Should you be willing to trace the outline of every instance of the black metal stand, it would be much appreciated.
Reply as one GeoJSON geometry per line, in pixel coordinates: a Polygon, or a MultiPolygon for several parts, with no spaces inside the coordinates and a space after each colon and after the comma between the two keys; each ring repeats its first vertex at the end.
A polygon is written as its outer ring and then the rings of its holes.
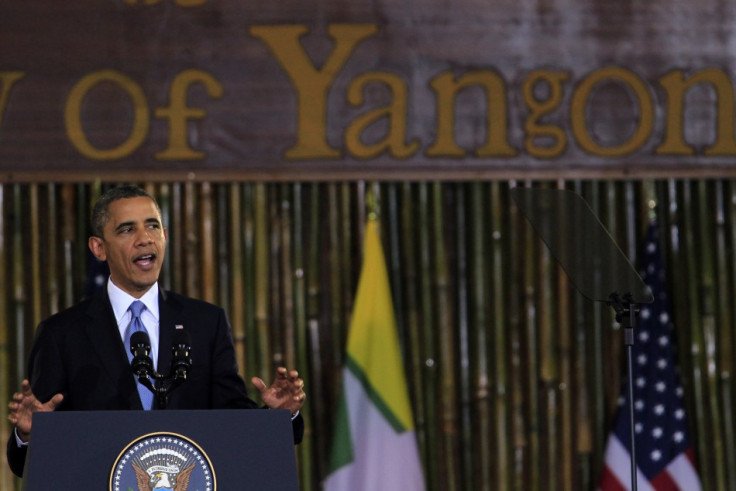
{"type": "Polygon", "coordinates": [[[151,375],[142,373],[138,375],[138,381],[150,390],[154,395],[156,409],[165,409],[168,402],[170,392],[186,380],[186,373],[183,377],[174,371],[164,374],[153,371],[151,375]],[[150,382],[153,377],[154,383],[150,382]]]}
{"type": "Polygon", "coordinates": [[[615,291],[609,296],[608,305],[612,307],[616,313],[616,321],[623,327],[624,341],[627,353],[628,400],[629,417],[630,427],[630,437],[631,487],[632,491],[637,491],[637,478],[635,444],[635,430],[633,380],[633,358],[634,330],[636,323],[636,315],[639,311],[638,305],[634,303],[630,293],[625,294],[622,299],[615,291]]]}
{"type": "Polygon", "coordinates": [[[180,335],[181,339],[177,339],[172,347],[172,359],[170,368],[167,373],[160,373],[154,370],[152,361],[149,355],[150,345],[147,341],[147,337],[136,344],[131,350],[134,355],[131,365],[132,370],[139,382],[151,391],[155,395],[155,409],[165,409],[167,404],[170,392],[186,380],[192,361],[190,357],[190,340],[180,335]],[[136,349],[143,349],[138,353],[136,349]]]}

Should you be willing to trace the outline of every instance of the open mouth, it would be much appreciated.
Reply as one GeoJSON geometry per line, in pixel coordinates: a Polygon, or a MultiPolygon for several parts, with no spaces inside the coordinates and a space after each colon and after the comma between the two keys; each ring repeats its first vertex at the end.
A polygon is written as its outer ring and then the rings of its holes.
{"type": "Polygon", "coordinates": [[[140,266],[145,267],[151,266],[155,261],[156,257],[156,254],[152,253],[150,254],[146,254],[138,257],[134,259],[134,263],[135,263],[140,266]]]}

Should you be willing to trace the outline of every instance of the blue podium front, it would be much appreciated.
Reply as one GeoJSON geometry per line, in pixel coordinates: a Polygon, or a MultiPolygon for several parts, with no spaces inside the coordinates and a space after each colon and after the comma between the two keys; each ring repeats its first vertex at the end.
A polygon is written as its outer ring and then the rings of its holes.
{"type": "Polygon", "coordinates": [[[284,410],[167,410],[163,411],[96,411],[35,413],[33,423],[33,435],[24,472],[23,489],[29,491],[47,491],[51,489],[104,489],[112,491],[146,491],[155,490],[196,491],[299,490],[290,414],[284,410]]]}

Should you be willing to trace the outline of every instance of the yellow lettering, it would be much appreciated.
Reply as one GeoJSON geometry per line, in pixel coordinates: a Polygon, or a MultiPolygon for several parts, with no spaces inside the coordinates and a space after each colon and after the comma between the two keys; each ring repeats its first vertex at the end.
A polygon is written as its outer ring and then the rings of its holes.
{"type": "Polygon", "coordinates": [[[699,83],[710,83],[715,90],[717,98],[717,128],[716,141],[704,151],[705,155],[733,155],[736,151],[736,141],[734,141],[734,103],[733,86],[727,74],[718,69],[707,69],[698,72],[686,79],[683,70],[675,70],[662,77],[659,81],[667,95],[667,106],[665,126],[665,139],[655,150],[656,154],[683,155],[691,155],[695,152],[692,147],[686,144],[684,137],[684,126],[683,121],[685,92],[693,86],[699,83]]]}
{"type": "Polygon", "coordinates": [[[80,153],[93,160],[114,160],[130,154],[142,144],[147,135],[149,126],[149,110],[145,96],[140,86],[132,79],[118,71],[110,70],[101,70],[90,74],[82,78],[71,90],[65,108],[65,121],[67,134],[71,142],[80,153]],[[88,140],[84,132],[81,115],[81,109],[84,96],[98,84],[104,82],[110,82],[118,86],[128,94],[133,102],[134,112],[133,126],[129,138],[118,146],[111,149],[97,149],[88,140]]]}
{"type": "Polygon", "coordinates": [[[416,141],[406,145],[407,109],[407,89],[405,81],[396,75],[383,72],[374,72],[364,74],[353,80],[348,90],[348,102],[354,106],[358,106],[364,103],[363,91],[366,85],[373,82],[385,84],[391,93],[391,102],[388,106],[372,110],[359,117],[348,126],[345,135],[345,143],[347,151],[356,157],[365,159],[374,158],[387,150],[391,156],[398,158],[406,158],[415,153],[420,143],[416,141]],[[361,136],[368,127],[384,118],[388,120],[388,134],[384,140],[371,144],[364,144],[361,140],[361,136]]]}
{"type": "Polygon", "coordinates": [[[8,71],[10,72],[0,72],[0,121],[1,123],[9,100],[10,92],[16,82],[25,76],[25,72],[8,71]]]}
{"type": "Polygon", "coordinates": [[[540,123],[541,119],[559,107],[563,96],[562,83],[570,77],[567,73],[559,71],[535,70],[525,80],[522,87],[524,100],[530,112],[525,122],[525,149],[531,155],[538,158],[552,158],[560,156],[565,150],[567,139],[563,128],[558,125],[540,123]],[[544,98],[540,99],[534,92],[540,88],[540,84],[545,91],[544,98]],[[544,145],[539,145],[535,143],[536,138],[544,141],[551,140],[552,144],[544,145]]]}
{"type": "Polygon", "coordinates": [[[437,95],[437,134],[435,142],[426,151],[426,156],[459,157],[465,156],[466,152],[455,143],[454,136],[455,109],[454,102],[459,91],[470,86],[477,85],[485,88],[487,104],[486,115],[487,135],[486,144],[475,151],[475,155],[479,157],[511,157],[517,154],[516,150],[508,144],[507,133],[507,101],[505,84],[501,77],[496,74],[486,71],[476,71],[465,74],[456,80],[452,73],[446,72],[435,77],[430,84],[437,95]]]}
{"type": "Polygon", "coordinates": [[[298,104],[297,143],[285,151],[285,157],[291,159],[307,159],[336,158],[341,156],[341,152],[328,144],[326,135],[327,95],[337,75],[358,43],[376,32],[376,26],[371,24],[333,24],[328,27],[329,34],[335,41],[335,47],[321,69],[317,70],[298,40],[307,32],[306,26],[296,25],[256,26],[250,28],[251,35],[261,38],[268,46],[291,80],[297,93],[298,104]]]}
{"type": "Polygon", "coordinates": [[[571,106],[571,126],[573,135],[580,146],[587,152],[591,154],[606,157],[617,157],[627,155],[634,152],[645,144],[652,132],[654,124],[654,104],[646,85],[640,78],[628,70],[617,67],[606,67],[598,70],[590,74],[582,81],[573,94],[571,106]],[[588,130],[586,112],[589,97],[597,84],[609,80],[617,80],[632,90],[637,99],[639,110],[639,116],[638,127],[630,139],[617,147],[612,146],[606,147],[598,144],[591,136],[588,130]]]}
{"type": "Polygon", "coordinates": [[[203,119],[206,115],[206,110],[190,108],[186,104],[188,87],[195,83],[202,83],[205,87],[209,96],[216,99],[222,98],[223,92],[223,86],[207,72],[192,69],[181,72],[173,81],[169,94],[169,107],[156,109],[155,114],[156,118],[168,119],[170,128],[168,147],[163,151],[156,153],[155,158],[163,160],[189,160],[205,158],[204,152],[196,151],[189,147],[187,139],[187,119],[203,119]]]}

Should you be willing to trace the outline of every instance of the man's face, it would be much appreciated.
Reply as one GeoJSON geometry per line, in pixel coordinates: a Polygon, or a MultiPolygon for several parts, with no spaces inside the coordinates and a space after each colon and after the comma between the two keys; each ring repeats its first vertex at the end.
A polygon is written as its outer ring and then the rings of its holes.
{"type": "Polygon", "coordinates": [[[90,251],[100,260],[108,262],[111,279],[115,285],[136,298],[140,298],[157,280],[164,260],[166,241],[166,231],[161,224],[161,218],[153,201],[146,197],[123,198],[113,202],[108,207],[109,219],[105,225],[103,237],[90,237],[89,242],[90,251]]]}

